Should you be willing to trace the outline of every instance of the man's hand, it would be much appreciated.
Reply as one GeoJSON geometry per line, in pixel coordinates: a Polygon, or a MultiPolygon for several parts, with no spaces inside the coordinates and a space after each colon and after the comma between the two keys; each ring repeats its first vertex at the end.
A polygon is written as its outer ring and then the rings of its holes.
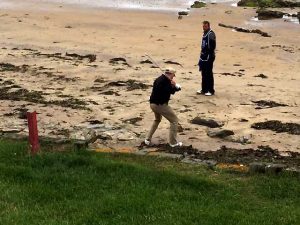
{"type": "Polygon", "coordinates": [[[176,82],[175,79],[172,79],[171,82],[172,86],[176,86],[176,82]]]}

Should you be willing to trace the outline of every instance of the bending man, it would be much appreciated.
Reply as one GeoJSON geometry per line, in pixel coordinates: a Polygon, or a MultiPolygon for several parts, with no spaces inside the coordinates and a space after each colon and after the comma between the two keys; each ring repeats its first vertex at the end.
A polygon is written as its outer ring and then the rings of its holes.
{"type": "Polygon", "coordinates": [[[182,146],[182,142],[177,142],[177,135],[178,119],[171,107],[168,104],[171,94],[176,94],[174,93],[181,90],[181,86],[175,82],[174,78],[176,71],[172,68],[167,68],[164,73],[155,80],[153,86],[152,93],[150,99],[150,107],[154,113],[155,117],[153,124],[149,133],[144,141],[146,145],[151,145],[151,140],[153,135],[157,129],[159,124],[161,121],[162,117],[164,117],[170,122],[169,141],[170,146],[173,147],[182,146]]]}

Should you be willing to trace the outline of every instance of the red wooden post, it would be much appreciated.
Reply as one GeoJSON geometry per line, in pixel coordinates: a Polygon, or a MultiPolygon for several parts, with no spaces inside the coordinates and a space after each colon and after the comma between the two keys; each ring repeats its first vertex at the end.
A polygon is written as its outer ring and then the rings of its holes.
{"type": "Polygon", "coordinates": [[[31,154],[34,155],[39,151],[39,143],[38,132],[37,121],[36,112],[27,112],[27,116],[29,132],[29,141],[31,148],[31,154]]]}

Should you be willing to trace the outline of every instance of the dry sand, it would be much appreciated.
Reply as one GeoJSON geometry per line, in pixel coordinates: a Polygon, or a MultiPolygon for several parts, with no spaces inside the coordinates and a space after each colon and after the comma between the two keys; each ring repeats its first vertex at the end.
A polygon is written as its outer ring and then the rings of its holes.
{"type": "MultiPolygon", "coordinates": [[[[168,13],[99,9],[84,9],[55,5],[47,5],[46,9],[40,5],[25,9],[0,9],[0,63],[9,63],[17,66],[8,71],[0,67],[0,89],[19,94],[5,95],[0,101],[0,131],[27,134],[26,120],[20,118],[20,108],[38,111],[39,135],[57,137],[80,138],[93,119],[104,123],[97,126],[97,132],[104,138],[113,138],[105,143],[109,146],[136,146],[143,140],[153,120],[153,116],[148,103],[151,87],[143,89],[129,90],[127,86],[108,86],[109,82],[135,80],[149,86],[160,73],[159,69],[151,68],[151,64],[141,64],[141,60],[146,60],[145,53],[150,54],[160,65],[165,66],[165,61],[169,60],[180,63],[182,67],[174,65],[178,71],[176,80],[183,86],[182,91],[173,97],[170,104],[177,113],[184,131],[178,135],[185,145],[191,145],[202,150],[217,150],[223,145],[236,148],[255,148],[261,145],[268,145],[281,151],[291,151],[300,152],[300,140],[299,135],[263,130],[256,130],[251,128],[252,123],[273,120],[285,122],[300,123],[300,65],[300,32],[299,25],[278,20],[258,23],[250,20],[255,14],[255,9],[234,8],[223,4],[210,4],[207,8],[193,10],[188,17],[178,20],[176,13],[168,13]],[[200,86],[201,77],[197,66],[202,29],[201,22],[209,19],[217,36],[217,57],[214,70],[216,95],[211,98],[195,94],[200,86]],[[231,140],[216,139],[207,136],[207,127],[191,124],[190,120],[197,116],[204,118],[211,118],[224,124],[223,129],[231,129],[235,134],[231,140]],[[234,32],[230,29],[219,27],[218,23],[254,29],[261,29],[273,36],[269,38],[254,34],[234,32]],[[42,104],[33,103],[40,97],[31,97],[33,102],[17,101],[20,96],[28,96],[28,92],[14,92],[21,88],[31,91],[42,91],[42,104]],[[289,106],[263,109],[258,109],[253,101],[270,100],[289,106]],[[67,106],[62,100],[71,98],[83,101],[90,110],[73,109],[67,106]],[[97,58],[94,62],[74,57],[65,57],[66,52],[82,55],[95,54],[97,58]],[[121,62],[112,65],[109,60],[120,56],[127,60],[128,66],[121,62]],[[137,117],[142,118],[134,125],[123,121],[137,117]],[[250,139],[248,143],[242,144],[234,142],[244,137],[250,139]],[[255,76],[261,74],[267,75],[267,80],[255,76]]],[[[154,143],[167,143],[169,122],[163,120],[154,138],[154,143]]],[[[97,140],[98,145],[103,145],[103,140],[97,140]]]]}

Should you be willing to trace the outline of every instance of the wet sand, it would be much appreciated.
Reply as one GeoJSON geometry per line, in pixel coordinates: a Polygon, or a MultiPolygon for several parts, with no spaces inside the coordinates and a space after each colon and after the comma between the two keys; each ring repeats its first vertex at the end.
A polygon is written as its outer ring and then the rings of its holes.
{"type": "MultiPolygon", "coordinates": [[[[178,138],[186,144],[202,150],[217,150],[223,145],[234,148],[256,148],[261,145],[284,151],[300,152],[300,140],[299,135],[286,132],[280,133],[269,130],[258,130],[250,127],[255,123],[276,120],[286,123],[300,124],[299,96],[300,72],[299,25],[280,20],[263,22],[263,27],[250,19],[255,16],[255,9],[236,8],[221,4],[209,4],[207,8],[192,10],[189,16],[179,21],[175,12],[164,13],[99,9],[82,9],[68,6],[48,5],[47,10],[40,10],[44,5],[37,5],[29,9],[1,9],[0,14],[1,23],[0,60],[0,133],[28,134],[24,116],[25,109],[38,111],[39,129],[41,135],[62,138],[82,138],[93,130],[98,134],[99,138],[93,146],[136,146],[143,140],[153,120],[148,101],[153,80],[160,74],[160,70],[147,63],[140,63],[146,60],[145,53],[149,54],[162,66],[167,66],[166,61],[177,62],[183,66],[173,65],[178,71],[176,80],[183,86],[182,91],[173,97],[170,104],[178,114],[182,128],[178,138]],[[217,35],[217,57],[214,70],[216,95],[212,97],[205,97],[196,93],[200,86],[201,77],[196,65],[198,61],[200,40],[202,34],[201,21],[210,20],[217,35]],[[222,124],[222,129],[231,130],[236,134],[226,139],[209,137],[207,133],[211,128],[190,123],[197,116],[201,118],[210,118],[222,124]],[[251,29],[261,29],[272,37],[263,37],[257,34],[234,32],[230,29],[218,26],[219,23],[251,29]],[[262,100],[280,103],[287,106],[267,107],[258,103],[262,100]]],[[[153,140],[155,144],[167,142],[169,124],[164,119],[153,140]]]]}

